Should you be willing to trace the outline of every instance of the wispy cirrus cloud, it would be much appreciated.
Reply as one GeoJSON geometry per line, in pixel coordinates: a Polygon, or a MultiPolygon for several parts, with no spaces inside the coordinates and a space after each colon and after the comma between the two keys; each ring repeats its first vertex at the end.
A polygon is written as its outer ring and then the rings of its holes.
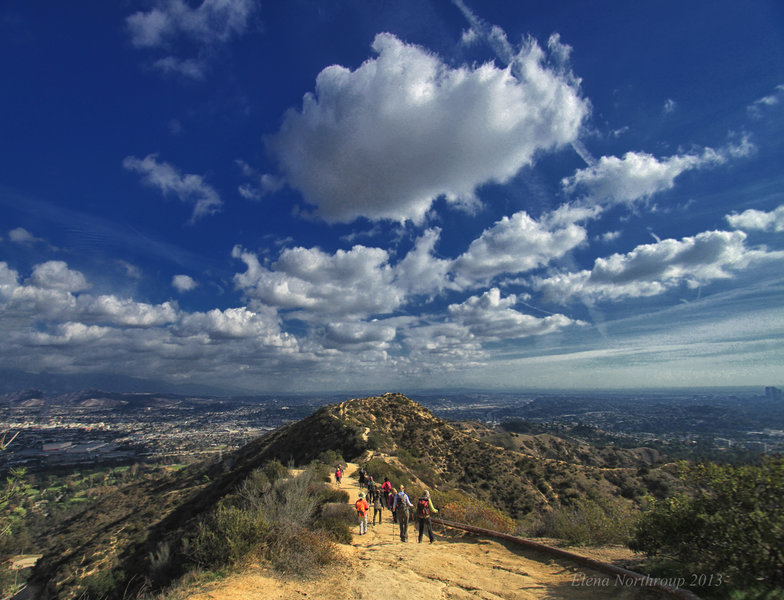
{"type": "Polygon", "coordinates": [[[183,42],[197,45],[196,56],[181,57],[169,55],[153,61],[153,67],[165,74],[174,73],[193,79],[204,79],[210,56],[214,48],[244,34],[251,18],[258,9],[258,0],[204,0],[199,6],[192,8],[182,0],[158,0],[148,12],[140,11],[126,17],[126,26],[133,45],[138,48],[152,50],[172,50],[183,42]]]}
{"type": "Polygon", "coordinates": [[[165,195],[173,192],[184,203],[193,205],[193,210],[190,221],[192,223],[199,219],[217,212],[221,209],[222,201],[215,189],[204,181],[203,176],[192,174],[182,174],[177,168],[166,162],[158,162],[156,154],[151,154],[142,159],[132,156],[126,157],[123,161],[124,168],[140,174],[145,184],[158,189],[165,195]]]}

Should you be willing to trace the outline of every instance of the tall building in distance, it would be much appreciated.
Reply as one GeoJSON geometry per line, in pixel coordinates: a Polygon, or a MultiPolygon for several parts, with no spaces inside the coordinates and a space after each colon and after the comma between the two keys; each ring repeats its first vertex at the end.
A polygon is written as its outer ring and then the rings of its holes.
{"type": "Polygon", "coordinates": [[[767,386],[764,388],[765,392],[765,397],[769,399],[776,400],[781,400],[784,398],[784,394],[781,388],[773,386],[767,386]]]}

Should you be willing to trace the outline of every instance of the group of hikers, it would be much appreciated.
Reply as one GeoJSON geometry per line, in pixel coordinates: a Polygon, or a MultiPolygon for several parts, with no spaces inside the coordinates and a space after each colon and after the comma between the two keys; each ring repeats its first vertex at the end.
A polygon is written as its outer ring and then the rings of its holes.
{"type": "MultiPolygon", "coordinates": [[[[372,506],[373,513],[371,526],[375,526],[376,520],[381,524],[384,509],[391,511],[393,522],[398,522],[401,542],[408,542],[408,524],[413,516],[417,521],[419,531],[418,540],[420,544],[426,531],[431,544],[435,541],[430,516],[438,512],[433,503],[428,490],[425,490],[414,505],[405,490],[405,486],[401,485],[399,490],[394,489],[387,476],[380,485],[361,467],[358,472],[360,489],[366,491],[361,491],[355,505],[359,521],[359,535],[367,534],[368,522],[368,512],[372,506]]],[[[336,482],[340,485],[343,473],[339,464],[335,472],[336,482]]]]}

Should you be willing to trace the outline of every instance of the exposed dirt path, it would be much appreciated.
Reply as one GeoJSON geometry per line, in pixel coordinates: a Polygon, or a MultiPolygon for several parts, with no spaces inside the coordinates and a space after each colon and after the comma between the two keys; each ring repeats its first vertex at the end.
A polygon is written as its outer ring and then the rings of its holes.
{"type": "MultiPolygon", "coordinates": [[[[418,533],[410,523],[407,543],[400,542],[398,526],[392,522],[389,511],[384,511],[383,523],[369,528],[368,534],[360,536],[356,527],[352,546],[340,546],[348,561],[318,579],[309,581],[281,580],[261,569],[231,576],[188,597],[193,600],[290,600],[308,598],[323,600],[381,599],[386,600],[511,600],[545,599],[588,600],[630,600],[662,597],[638,588],[617,585],[614,578],[547,555],[497,542],[449,532],[436,525],[436,542],[430,545],[426,536],[421,544],[416,541],[418,533]]],[[[357,499],[359,491],[357,480],[351,477],[358,465],[349,464],[340,487],[349,492],[351,504],[357,499]]]]}

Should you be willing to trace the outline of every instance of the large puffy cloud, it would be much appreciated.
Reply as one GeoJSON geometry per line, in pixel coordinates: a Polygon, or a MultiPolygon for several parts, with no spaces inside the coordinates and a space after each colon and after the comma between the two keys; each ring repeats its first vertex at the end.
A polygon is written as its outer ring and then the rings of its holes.
{"type": "Polygon", "coordinates": [[[513,308],[518,302],[517,297],[512,294],[503,299],[498,288],[493,288],[479,296],[472,296],[462,303],[450,305],[448,309],[451,319],[464,326],[475,336],[486,341],[520,338],[551,333],[572,325],[585,325],[579,321],[575,321],[564,315],[556,314],[541,318],[519,312],[513,308]]]}
{"type": "Polygon", "coordinates": [[[304,318],[323,315],[355,316],[359,317],[390,312],[399,306],[404,299],[400,289],[393,284],[393,271],[388,264],[389,256],[385,250],[356,245],[350,251],[338,250],[333,256],[318,249],[294,248],[283,251],[271,270],[262,266],[254,254],[238,248],[234,249],[233,256],[246,262],[246,272],[235,275],[235,283],[249,298],[258,300],[267,305],[285,309],[300,309],[298,315],[304,318]]]}
{"type": "Polygon", "coordinates": [[[574,297],[579,297],[586,301],[644,297],[657,295],[684,283],[691,286],[697,286],[718,279],[730,278],[733,271],[741,270],[753,261],[784,258],[784,252],[769,252],[763,249],[750,249],[745,246],[746,234],[741,231],[710,231],[680,240],[668,239],[652,244],[641,245],[626,254],[615,254],[607,258],[597,258],[591,270],[554,275],[546,278],[533,279],[534,286],[554,301],[567,301],[574,297]]]}
{"type": "Polygon", "coordinates": [[[504,182],[531,163],[536,152],[574,142],[588,110],[587,102],[580,98],[576,80],[564,72],[545,68],[545,53],[532,41],[514,58],[515,70],[487,64],[474,68],[452,68],[420,47],[406,44],[390,34],[378,34],[372,48],[379,54],[353,71],[340,66],[327,67],[317,77],[315,93],[306,95],[301,111],[288,110],[279,133],[267,140],[267,148],[277,158],[288,183],[302,193],[306,201],[316,206],[318,214],[329,222],[349,222],[358,217],[421,222],[435,198],[443,195],[452,203],[474,203],[476,187],[488,182],[504,182]]]}
{"type": "Polygon", "coordinates": [[[222,201],[215,189],[205,182],[201,176],[193,174],[183,174],[173,166],[165,162],[158,162],[156,154],[151,154],[142,159],[131,156],[125,158],[123,162],[124,168],[142,174],[142,181],[149,186],[157,188],[165,195],[172,193],[176,194],[182,202],[193,205],[191,222],[219,211],[222,205],[222,201]]]}
{"type": "Polygon", "coordinates": [[[781,205],[772,211],[768,212],[755,209],[749,209],[740,213],[735,213],[726,216],[726,220],[732,227],[745,230],[756,230],[778,232],[784,231],[784,205],[781,205]]]}
{"type": "Polygon", "coordinates": [[[532,270],[545,265],[555,258],[562,256],[583,242],[586,238],[585,229],[571,222],[553,229],[533,219],[526,212],[519,212],[509,217],[504,217],[471,243],[466,252],[455,260],[454,267],[457,282],[467,288],[477,282],[486,282],[503,273],[518,273],[532,270]]]}

